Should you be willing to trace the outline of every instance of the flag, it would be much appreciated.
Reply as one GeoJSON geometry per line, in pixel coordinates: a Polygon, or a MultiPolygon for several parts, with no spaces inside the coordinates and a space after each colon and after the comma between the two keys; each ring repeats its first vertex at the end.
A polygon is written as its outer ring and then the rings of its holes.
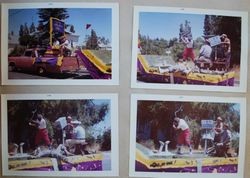
{"type": "Polygon", "coordinates": [[[87,29],[91,27],[91,24],[86,24],[86,29],[87,29]]]}

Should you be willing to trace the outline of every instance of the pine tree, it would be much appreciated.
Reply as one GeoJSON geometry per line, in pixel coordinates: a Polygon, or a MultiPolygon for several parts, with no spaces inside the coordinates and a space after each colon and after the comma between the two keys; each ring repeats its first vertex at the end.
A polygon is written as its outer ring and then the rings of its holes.
{"type": "Polygon", "coordinates": [[[24,35],[24,27],[21,23],[19,30],[19,35],[20,37],[24,35]]]}
{"type": "Polygon", "coordinates": [[[86,43],[86,48],[89,49],[98,49],[99,48],[98,43],[98,38],[95,31],[92,29],[91,32],[91,34],[86,43]]]}
{"type": "Polygon", "coordinates": [[[204,27],[203,34],[206,35],[211,35],[211,29],[210,16],[209,15],[205,15],[204,23],[204,27]]]}
{"type": "Polygon", "coordinates": [[[30,33],[32,33],[36,31],[36,28],[33,21],[32,24],[31,24],[29,29],[30,33]]]}
{"type": "Polygon", "coordinates": [[[63,8],[46,8],[42,9],[38,9],[38,15],[40,19],[39,22],[40,40],[41,42],[42,40],[44,44],[48,44],[49,43],[49,39],[50,17],[53,17],[58,19],[63,20],[67,19],[69,16],[67,10],[63,8]]]}

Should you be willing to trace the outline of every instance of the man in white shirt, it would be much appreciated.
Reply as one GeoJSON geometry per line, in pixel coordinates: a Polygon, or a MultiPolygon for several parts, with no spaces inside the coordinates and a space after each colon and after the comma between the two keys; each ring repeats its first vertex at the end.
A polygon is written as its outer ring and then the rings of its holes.
{"type": "Polygon", "coordinates": [[[68,39],[67,40],[65,36],[63,36],[59,38],[60,42],[60,46],[59,44],[60,48],[60,54],[61,56],[65,54],[65,53],[70,56],[71,54],[70,43],[68,39]]]}
{"type": "Polygon", "coordinates": [[[43,114],[37,114],[37,116],[36,120],[32,120],[29,124],[33,126],[36,126],[38,130],[37,131],[35,138],[35,142],[36,146],[38,146],[44,143],[48,146],[52,145],[51,144],[46,126],[46,122],[43,116],[41,115],[43,114]]]}
{"type": "Polygon", "coordinates": [[[74,147],[72,146],[82,145],[82,146],[87,144],[87,142],[85,140],[85,129],[81,126],[81,122],[76,120],[74,121],[72,121],[71,124],[73,124],[74,129],[73,130],[73,138],[71,139],[67,139],[65,143],[66,146],[70,148],[74,147]]]}
{"type": "Polygon", "coordinates": [[[179,130],[179,133],[177,139],[177,154],[182,154],[181,151],[182,144],[183,145],[187,145],[189,148],[190,154],[192,154],[192,149],[190,141],[190,130],[188,125],[184,119],[180,119],[179,117],[175,117],[174,120],[173,127],[175,130],[179,130]]]}
{"type": "Polygon", "coordinates": [[[211,55],[212,53],[212,49],[209,42],[206,40],[204,44],[204,46],[203,44],[199,52],[199,56],[196,60],[195,62],[206,62],[210,64],[211,67],[212,65],[211,55]]]}
{"type": "Polygon", "coordinates": [[[182,37],[182,41],[184,42],[186,46],[183,52],[183,60],[188,60],[190,57],[192,60],[193,62],[195,58],[195,55],[193,49],[193,40],[190,36],[189,38],[187,37],[182,37]]]}

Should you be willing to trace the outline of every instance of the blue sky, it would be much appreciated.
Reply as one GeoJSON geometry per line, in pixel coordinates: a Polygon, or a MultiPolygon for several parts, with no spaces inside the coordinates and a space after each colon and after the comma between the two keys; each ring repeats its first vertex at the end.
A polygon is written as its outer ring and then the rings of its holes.
{"type": "MultiPolygon", "coordinates": [[[[104,37],[110,41],[111,43],[111,29],[112,19],[111,17],[112,13],[111,9],[99,8],[69,8],[71,9],[67,9],[69,16],[65,21],[66,24],[70,24],[74,25],[75,31],[75,35],[80,35],[79,39],[79,43],[83,42],[86,34],[89,35],[92,27],[92,29],[96,31],[97,35],[97,36],[104,37]],[[91,24],[91,28],[90,27],[87,31],[85,28],[86,24],[91,24]]],[[[36,27],[38,25],[38,21],[39,19],[37,13],[37,9],[10,9],[9,12],[9,33],[13,30],[14,34],[18,34],[19,33],[20,25],[26,23],[27,23],[29,27],[31,23],[34,22],[36,27]]]]}
{"type": "Polygon", "coordinates": [[[203,28],[205,15],[195,14],[170,13],[150,12],[141,12],[139,15],[139,29],[141,34],[144,35],[148,36],[151,38],[163,38],[167,40],[168,40],[175,37],[179,38],[179,32],[180,24],[183,23],[184,25],[185,20],[186,20],[190,21],[190,25],[192,29],[192,34],[194,39],[203,35],[203,28]]]}

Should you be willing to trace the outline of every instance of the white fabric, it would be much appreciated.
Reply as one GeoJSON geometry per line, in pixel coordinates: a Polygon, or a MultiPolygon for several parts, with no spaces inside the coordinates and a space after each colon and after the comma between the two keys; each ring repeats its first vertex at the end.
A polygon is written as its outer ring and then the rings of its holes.
{"type": "Polygon", "coordinates": [[[186,43],[186,47],[189,48],[193,48],[193,40],[190,40],[190,41],[186,43]]]}
{"type": "Polygon", "coordinates": [[[79,125],[75,128],[74,127],[73,134],[75,136],[72,136],[76,139],[85,139],[85,131],[83,127],[79,125]]]}
{"type": "Polygon", "coordinates": [[[189,128],[189,127],[186,122],[185,120],[181,119],[180,119],[177,127],[178,129],[185,130],[189,128]]]}
{"type": "Polygon", "coordinates": [[[200,56],[204,56],[206,58],[210,58],[211,56],[212,50],[211,46],[210,46],[206,44],[202,46],[200,50],[200,56]]]}
{"type": "Polygon", "coordinates": [[[38,128],[41,129],[45,129],[46,127],[46,123],[45,119],[42,118],[41,121],[37,120],[38,124],[39,124],[38,128]]]}

